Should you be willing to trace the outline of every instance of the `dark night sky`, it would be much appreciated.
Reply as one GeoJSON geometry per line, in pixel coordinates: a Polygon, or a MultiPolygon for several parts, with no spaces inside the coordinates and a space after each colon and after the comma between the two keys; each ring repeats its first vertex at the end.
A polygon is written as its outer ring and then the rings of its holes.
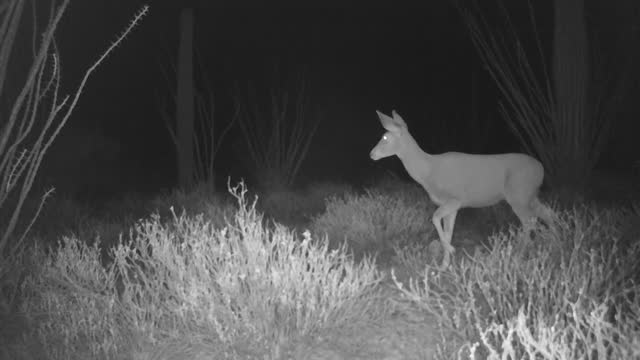
{"type": "MultiPolygon", "coordinates": [[[[303,2],[219,2],[207,1],[197,2],[195,40],[214,88],[222,122],[226,121],[234,81],[253,80],[276,62],[284,69],[308,68],[315,112],[323,119],[303,169],[303,179],[335,179],[360,180],[384,167],[403,173],[397,159],[374,164],[367,156],[383,132],[375,114],[376,109],[386,112],[396,109],[407,121],[412,132],[424,150],[437,153],[451,150],[490,153],[521,150],[497,112],[498,94],[477,56],[458,12],[449,0],[386,2],[337,2],[303,6],[303,2]],[[477,117],[489,135],[479,138],[466,120],[471,118],[472,78],[474,71],[477,77],[477,117]]],[[[170,4],[188,2],[150,1],[150,13],[97,71],[91,79],[63,137],[49,157],[44,179],[55,179],[58,187],[64,189],[86,188],[102,192],[151,191],[172,185],[174,180],[174,150],[157,110],[154,94],[168,91],[160,70],[176,57],[179,7],[170,4]],[[97,154],[77,160],[78,152],[97,154]]],[[[66,13],[59,31],[58,39],[63,61],[63,82],[67,93],[76,87],[84,71],[123,29],[144,2],[136,0],[74,0],[66,13]]],[[[627,8],[590,8],[590,29],[610,40],[624,29],[624,21],[610,19],[622,16],[627,8]]],[[[219,156],[219,172],[242,176],[244,170],[236,164],[241,141],[236,130],[227,140],[219,156]]],[[[633,81],[620,121],[628,125],[637,122],[638,110],[632,99],[638,95],[637,81],[633,81]]],[[[538,9],[544,37],[548,38],[550,13],[544,7],[538,9]]],[[[618,139],[609,156],[620,159],[619,153],[634,159],[618,139]]],[[[630,140],[628,127],[622,127],[620,140],[630,140]]],[[[637,36],[632,45],[638,47],[637,36]]]]}

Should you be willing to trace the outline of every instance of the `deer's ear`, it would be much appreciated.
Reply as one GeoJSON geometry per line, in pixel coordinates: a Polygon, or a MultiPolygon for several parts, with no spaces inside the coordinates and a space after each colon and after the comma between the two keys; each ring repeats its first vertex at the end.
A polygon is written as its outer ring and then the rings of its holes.
{"type": "Polygon", "coordinates": [[[397,125],[399,125],[395,120],[395,119],[381,112],[376,110],[376,112],[382,125],[386,130],[394,132],[400,130],[400,126],[397,125]]]}
{"type": "Polygon", "coordinates": [[[407,129],[407,126],[405,122],[399,114],[394,110],[392,110],[392,117],[394,122],[396,126],[400,128],[407,129]]]}

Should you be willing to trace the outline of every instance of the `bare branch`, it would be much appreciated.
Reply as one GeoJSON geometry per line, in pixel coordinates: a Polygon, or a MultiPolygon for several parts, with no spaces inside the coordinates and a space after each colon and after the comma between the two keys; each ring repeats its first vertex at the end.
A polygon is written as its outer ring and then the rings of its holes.
{"type": "MultiPolygon", "coordinates": [[[[91,74],[124,39],[148,11],[148,6],[144,6],[134,17],[123,33],[116,39],[86,71],[82,80],[72,97],[67,95],[58,100],[58,93],[60,89],[61,74],[54,35],[60,20],[70,0],[65,0],[58,8],[52,7],[49,22],[42,38],[40,45],[27,76],[23,87],[14,102],[8,122],[4,126],[0,139],[0,206],[6,206],[4,202],[12,191],[21,183],[16,203],[12,210],[12,214],[0,240],[0,253],[7,249],[8,242],[14,231],[21,213],[22,207],[30,191],[44,157],[49,148],[69,119],[91,74]],[[38,131],[38,136],[28,148],[18,152],[20,146],[34,130],[34,125],[42,106],[42,101],[49,91],[52,91],[52,103],[43,125],[38,131]],[[51,77],[44,81],[50,49],[53,49],[51,57],[53,63],[51,77]]],[[[41,206],[12,250],[21,245],[24,238],[40,212],[41,206]]],[[[51,194],[50,189],[40,203],[42,207],[47,196],[51,194]]],[[[16,13],[7,12],[4,16],[17,16],[16,13]]],[[[6,72],[6,64],[0,71],[6,72]]]]}

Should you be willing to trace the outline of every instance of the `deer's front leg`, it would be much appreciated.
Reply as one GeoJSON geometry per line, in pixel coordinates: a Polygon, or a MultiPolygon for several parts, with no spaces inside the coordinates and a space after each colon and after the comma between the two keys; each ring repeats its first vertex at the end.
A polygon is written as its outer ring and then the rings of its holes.
{"type": "Polygon", "coordinates": [[[461,203],[458,201],[450,201],[443,204],[435,211],[432,219],[438,233],[444,252],[443,260],[441,265],[442,269],[448,267],[451,255],[455,250],[451,243],[454,225],[458,210],[460,209],[461,203]],[[444,228],[443,225],[443,218],[444,220],[444,228]]]}

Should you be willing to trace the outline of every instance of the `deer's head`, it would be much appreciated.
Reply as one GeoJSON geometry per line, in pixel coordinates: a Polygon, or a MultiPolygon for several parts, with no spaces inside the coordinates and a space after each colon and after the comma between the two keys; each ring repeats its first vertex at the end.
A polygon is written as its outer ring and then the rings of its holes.
{"type": "Polygon", "coordinates": [[[391,117],[380,112],[381,111],[376,111],[382,125],[387,131],[370,153],[371,159],[375,160],[403,153],[404,147],[410,141],[407,141],[410,136],[409,134],[407,125],[394,109],[391,117]]]}

